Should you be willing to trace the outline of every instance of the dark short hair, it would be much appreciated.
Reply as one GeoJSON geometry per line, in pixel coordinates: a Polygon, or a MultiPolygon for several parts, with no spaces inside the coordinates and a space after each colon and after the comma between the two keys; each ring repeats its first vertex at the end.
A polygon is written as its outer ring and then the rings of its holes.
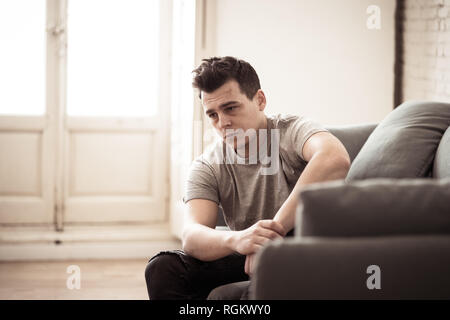
{"type": "Polygon", "coordinates": [[[207,59],[203,59],[199,67],[193,70],[194,76],[192,86],[195,88],[199,89],[199,95],[200,99],[202,91],[209,93],[214,91],[230,80],[235,80],[239,85],[240,91],[252,100],[256,93],[261,88],[259,79],[257,74],[253,67],[248,62],[229,56],[223,57],[212,57],[207,59]]]}

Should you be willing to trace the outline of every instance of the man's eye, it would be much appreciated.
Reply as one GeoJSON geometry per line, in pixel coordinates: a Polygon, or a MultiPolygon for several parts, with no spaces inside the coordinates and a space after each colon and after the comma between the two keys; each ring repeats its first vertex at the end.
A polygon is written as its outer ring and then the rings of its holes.
{"type": "Polygon", "coordinates": [[[233,111],[235,109],[234,105],[233,107],[227,107],[226,110],[229,111],[233,111]]]}
{"type": "Polygon", "coordinates": [[[217,115],[218,114],[212,113],[210,115],[209,113],[209,118],[215,118],[217,115]]]}

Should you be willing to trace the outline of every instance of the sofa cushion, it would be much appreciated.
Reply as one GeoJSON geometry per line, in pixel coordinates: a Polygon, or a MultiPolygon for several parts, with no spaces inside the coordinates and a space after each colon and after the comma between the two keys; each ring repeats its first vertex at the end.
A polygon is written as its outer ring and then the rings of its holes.
{"type": "Polygon", "coordinates": [[[312,184],[304,188],[300,194],[301,208],[296,227],[301,236],[348,237],[411,234],[450,234],[450,179],[371,179],[346,183],[342,180],[329,182],[312,184]]]}
{"type": "Polygon", "coordinates": [[[245,281],[237,282],[227,284],[217,287],[210,292],[206,300],[248,300],[249,296],[249,292],[250,282],[249,280],[245,281]]]}
{"type": "Polygon", "coordinates": [[[450,177],[450,126],[446,131],[441,140],[436,153],[433,168],[433,177],[438,178],[443,178],[450,177]]]}
{"type": "Polygon", "coordinates": [[[371,134],[357,156],[352,163],[346,179],[347,181],[371,178],[409,178],[424,177],[430,175],[434,157],[440,141],[444,133],[450,125],[450,104],[433,102],[405,102],[390,113],[380,123],[371,134]]]}

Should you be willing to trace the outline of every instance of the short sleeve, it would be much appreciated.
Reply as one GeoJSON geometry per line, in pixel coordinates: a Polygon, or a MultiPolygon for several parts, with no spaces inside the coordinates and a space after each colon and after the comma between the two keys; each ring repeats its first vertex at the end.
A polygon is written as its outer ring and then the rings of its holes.
{"type": "Polygon", "coordinates": [[[219,196],[217,180],[214,174],[213,169],[210,165],[198,158],[199,159],[194,160],[190,167],[188,176],[185,187],[185,193],[183,198],[183,202],[186,203],[190,200],[195,199],[204,199],[213,201],[219,204],[219,196]]]}
{"type": "Polygon", "coordinates": [[[302,153],[305,142],[314,134],[320,132],[329,132],[322,125],[308,118],[302,117],[297,117],[291,124],[288,131],[289,136],[291,139],[291,144],[297,155],[304,161],[303,153],[302,153]]]}

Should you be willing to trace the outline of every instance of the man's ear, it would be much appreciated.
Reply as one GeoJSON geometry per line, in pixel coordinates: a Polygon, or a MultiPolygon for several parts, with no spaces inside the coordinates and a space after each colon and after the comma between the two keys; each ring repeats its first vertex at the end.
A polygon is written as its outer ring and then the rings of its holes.
{"type": "Polygon", "coordinates": [[[255,97],[259,110],[262,111],[265,109],[266,105],[266,98],[264,92],[260,89],[259,89],[256,94],[255,97]]]}

